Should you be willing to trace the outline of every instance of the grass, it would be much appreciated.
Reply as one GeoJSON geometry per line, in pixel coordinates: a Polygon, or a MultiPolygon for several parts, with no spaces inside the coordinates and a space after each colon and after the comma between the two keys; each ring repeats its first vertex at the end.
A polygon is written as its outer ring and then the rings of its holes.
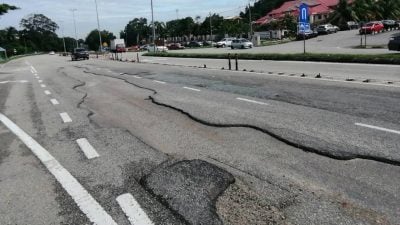
{"type": "Polygon", "coordinates": [[[19,55],[8,57],[8,58],[7,60],[3,58],[0,58],[0,64],[3,64],[8,62],[12,60],[24,57],[34,55],[36,55],[41,54],[39,53],[37,54],[31,54],[19,55]]]}
{"type": "MultiPolygon", "coordinates": [[[[400,54],[377,54],[373,55],[353,54],[334,54],[312,53],[300,54],[302,53],[290,54],[283,54],[261,53],[237,53],[238,59],[247,60],[265,60],[288,61],[306,61],[329,62],[354,63],[362,63],[385,64],[393,64],[400,65],[400,54]]],[[[172,57],[185,58],[203,58],[224,59],[228,59],[228,54],[224,54],[222,53],[218,54],[196,53],[145,53],[144,56],[172,57]]],[[[231,54],[231,58],[234,58],[235,54],[231,54]]]]}

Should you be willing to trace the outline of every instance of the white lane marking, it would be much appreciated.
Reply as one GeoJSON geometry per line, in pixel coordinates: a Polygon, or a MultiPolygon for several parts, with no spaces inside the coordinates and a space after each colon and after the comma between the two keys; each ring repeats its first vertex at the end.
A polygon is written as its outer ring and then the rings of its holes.
{"type": "Polygon", "coordinates": [[[46,90],[43,92],[47,95],[50,95],[52,93],[50,91],[46,90]]]}
{"type": "Polygon", "coordinates": [[[67,170],[44,148],[14,123],[5,116],[0,113],[0,121],[20,139],[35,155],[57,180],[66,191],[72,198],[76,203],[80,209],[89,219],[93,223],[99,225],[117,225],[115,221],[111,217],[102,207],[67,170]]]}
{"type": "Polygon", "coordinates": [[[139,204],[130,193],[126,193],[126,194],[121,195],[116,199],[122,209],[128,218],[129,222],[130,221],[131,225],[153,225],[153,223],[149,218],[147,215],[140,206],[139,204]]]}
{"type": "Polygon", "coordinates": [[[68,123],[73,121],[72,120],[69,115],[65,112],[61,113],[60,114],[60,115],[64,123],[68,123]]]}
{"type": "Polygon", "coordinates": [[[238,100],[244,101],[257,104],[266,105],[270,105],[267,103],[261,102],[248,99],[242,98],[235,98],[238,100]]]}
{"type": "Polygon", "coordinates": [[[37,70],[32,66],[31,65],[31,70],[35,73],[37,73],[37,70]]]}
{"type": "Polygon", "coordinates": [[[182,88],[190,90],[200,92],[201,90],[193,88],[188,87],[184,87],[182,88]]]}
{"type": "Polygon", "coordinates": [[[37,79],[40,79],[40,77],[38,76],[34,77],[37,79]]]}
{"type": "Polygon", "coordinates": [[[90,159],[94,158],[99,157],[99,155],[96,151],[88,141],[86,138],[82,138],[77,140],[76,141],[81,149],[84,153],[87,158],[90,159]]]}
{"type": "Polygon", "coordinates": [[[360,123],[355,123],[355,125],[369,128],[378,130],[392,133],[399,134],[400,136],[400,131],[389,129],[381,127],[371,125],[360,123]]]}
{"type": "Polygon", "coordinates": [[[29,81],[25,80],[17,80],[15,81],[0,81],[0,84],[13,83],[26,83],[29,81]]]}
{"type": "Polygon", "coordinates": [[[42,80],[38,80],[39,84],[40,83],[44,82],[42,80]]]}
{"type": "Polygon", "coordinates": [[[43,84],[39,85],[43,88],[45,88],[47,86],[43,84]]]}
{"type": "Polygon", "coordinates": [[[142,77],[134,75],[133,77],[136,78],[141,79],[142,77]]]}
{"type": "Polygon", "coordinates": [[[166,84],[166,82],[155,80],[153,81],[155,82],[163,84],[166,84]]]}
{"type": "Polygon", "coordinates": [[[50,99],[51,103],[54,105],[59,105],[59,102],[55,99],[50,99]]]}

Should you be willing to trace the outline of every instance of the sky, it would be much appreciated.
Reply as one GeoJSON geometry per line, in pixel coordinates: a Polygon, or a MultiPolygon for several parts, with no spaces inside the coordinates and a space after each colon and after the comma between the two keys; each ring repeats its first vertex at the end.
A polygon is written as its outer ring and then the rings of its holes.
{"type": "MultiPolygon", "coordinates": [[[[73,18],[71,9],[76,9],[75,16],[78,38],[84,39],[89,32],[97,27],[95,0],[0,0],[0,3],[5,3],[22,8],[0,16],[0,29],[11,26],[20,29],[19,24],[21,19],[32,13],[39,14],[43,14],[58,24],[61,28],[56,32],[61,36],[75,37],[73,18]]],[[[153,0],[154,10],[154,20],[164,22],[178,18],[183,18],[189,16],[193,17],[200,16],[202,21],[210,13],[217,13],[225,17],[238,15],[241,10],[242,12],[250,0],[153,0]]],[[[100,24],[100,29],[111,31],[118,37],[120,32],[130,20],[136,17],[144,17],[151,21],[151,9],[150,0],[119,0],[115,1],[107,0],[97,0],[100,24]]]]}

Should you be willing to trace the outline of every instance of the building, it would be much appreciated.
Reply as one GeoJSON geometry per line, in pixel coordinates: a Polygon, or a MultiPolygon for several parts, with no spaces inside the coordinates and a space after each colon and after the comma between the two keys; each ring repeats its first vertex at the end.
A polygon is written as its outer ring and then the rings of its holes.
{"type": "Polygon", "coordinates": [[[255,24],[261,25],[270,23],[271,21],[278,20],[282,19],[285,15],[291,15],[298,18],[299,12],[299,6],[304,3],[308,5],[310,10],[310,16],[309,20],[311,24],[326,20],[330,14],[334,11],[334,9],[338,4],[340,0],[294,0],[292,1],[288,1],[283,4],[278,8],[273,10],[263,17],[262,17],[255,21],[255,24]]]}

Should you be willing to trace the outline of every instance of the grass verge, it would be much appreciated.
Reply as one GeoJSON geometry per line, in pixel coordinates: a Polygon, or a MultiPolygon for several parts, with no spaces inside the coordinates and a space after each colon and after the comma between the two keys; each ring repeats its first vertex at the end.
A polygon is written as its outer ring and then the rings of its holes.
{"type": "MultiPolygon", "coordinates": [[[[282,54],[260,53],[256,53],[252,54],[248,53],[238,53],[238,59],[247,60],[265,60],[288,61],[307,61],[328,62],[351,63],[361,63],[384,64],[393,64],[400,65],[400,54],[378,54],[374,55],[352,54],[323,54],[319,53],[293,54],[282,54]]],[[[228,59],[228,54],[224,54],[190,53],[170,53],[161,52],[159,53],[145,53],[144,56],[172,57],[183,58],[203,58],[224,59],[228,59]]],[[[231,54],[232,60],[235,56],[235,54],[231,54]]]]}

